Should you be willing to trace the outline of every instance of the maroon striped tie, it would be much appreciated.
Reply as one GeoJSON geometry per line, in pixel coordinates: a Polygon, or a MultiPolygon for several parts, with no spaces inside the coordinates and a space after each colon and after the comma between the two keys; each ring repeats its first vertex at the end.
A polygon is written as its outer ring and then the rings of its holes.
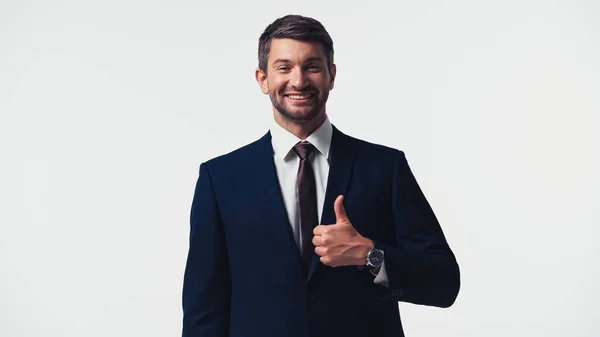
{"type": "Polygon", "coordinates": [[[293,149],[300,159],[300,163],[297,178],[297,184],[298,200],[300,220],[300,238],[301,254],[307,272],[310,268],[313,253],[315,248],[312,242],[314,229],[318,224],[318,218],[315,177],[314,172],[309,161],[309,155],[316,148],[308,142],[300,142],[295,145],[293,149]]]}

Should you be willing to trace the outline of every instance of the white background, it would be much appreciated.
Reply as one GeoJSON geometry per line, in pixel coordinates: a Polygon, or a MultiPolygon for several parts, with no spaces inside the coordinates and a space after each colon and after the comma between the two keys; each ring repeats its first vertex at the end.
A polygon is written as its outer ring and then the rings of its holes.
{"type": "Polygon", "coordinates": [[[201,1],[16,1],[0,0],[0,337],[62,336],[178,336],[181,328],[181,287],[187,249],[189,210],[200,163],[257,139],[267,131],[271,117],[270,103],[254,81],[258,36],[273,19],[292,12],[320,19],[334,39],[338,77],[327,108],[331,121],[346,134],[404,150],[414,172],[437,215],[462,268],[462,290],[454,306],[446,310],[400,303],[406,336],[492,336],[600,337],[599,179],[600,72],[600,4],[596,1],[362,1],[358,2],[284,1],[215,4],[201,1]]]}

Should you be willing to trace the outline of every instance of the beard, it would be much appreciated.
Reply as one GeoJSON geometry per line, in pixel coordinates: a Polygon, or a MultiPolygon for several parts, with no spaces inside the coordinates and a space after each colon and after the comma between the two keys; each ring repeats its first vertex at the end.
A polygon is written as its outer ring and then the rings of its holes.
{"type": "MultiPolygon", "coordinates": [[[[273,106],[285,119],[298,122],[307,122],[312,120],[318,116],[323,108],[328,98],[329,90],[323,91],[323,97],[319,98],[320,92],[314,88],[309,90],[304,90],[314,93],[313,97],[314,101],[312,106],[307,113],[296,111],[293,109],[297,109],[286,104],[286,98],[282,93],[277,97],[274,93],[270,91],[269,96],[273,106]]],[[[303,110],[307,107],[302,107],[303,110]]]]}

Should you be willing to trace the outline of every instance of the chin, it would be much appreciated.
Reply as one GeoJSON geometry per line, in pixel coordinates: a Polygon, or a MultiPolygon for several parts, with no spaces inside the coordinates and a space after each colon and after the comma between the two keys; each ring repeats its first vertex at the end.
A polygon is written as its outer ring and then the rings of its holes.
{"type": "Polygon", "coordinates": [[[281,114],[285,117],[292,120],[299,121],[303,121],[307,122],[315,119],[319,114],[318,112],[314,113],[313,111],[305,111],[307,112],[301,111],[303,112],[297,111],[291,111],[287,111],[292,113],[285,114],[281,114]]]}
{"type": "Polygon", "coordinates": [[[309,122],[315,119],[320,115],[321,109],[315,104],[303,106],[296,106],[292,105],[279,101],[273,101],[275,109],[279,112],[280,116],[287,120],[295,122],[309,122]]]}

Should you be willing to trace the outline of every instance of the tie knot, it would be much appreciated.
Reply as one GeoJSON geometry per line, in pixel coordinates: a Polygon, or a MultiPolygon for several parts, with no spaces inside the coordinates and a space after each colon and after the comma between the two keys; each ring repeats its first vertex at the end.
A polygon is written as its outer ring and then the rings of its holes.
{"type": "Polygon", "coordinates": [[[307,142],[299,142],[293,147],[293,151],[299,156],[301,160],[306,159],[315,148],[311,143],[307,142]]]}

